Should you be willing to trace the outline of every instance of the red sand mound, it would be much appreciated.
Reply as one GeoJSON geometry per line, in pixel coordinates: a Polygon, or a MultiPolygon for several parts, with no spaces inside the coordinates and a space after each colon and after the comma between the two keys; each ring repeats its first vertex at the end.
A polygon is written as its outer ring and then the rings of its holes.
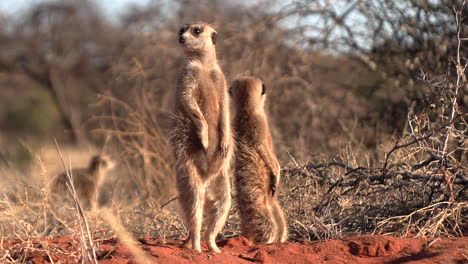
{"type": "MultiPolygon", "coordinates": [[[[339,264],[347,263],[376,264],[386,263],[390,264],[405,263],[418,264],[439,263],[452,263],[457,264],[468,263],[468,237],[456,238],[427,239],[415,238],[398,238],[383,236],[353,236],[338,240],[329,240],[312,242],[256,245],[250,246],[244,238],[238,238],[225,240],[218,243],[223,252],[219,254],[207,252],[206,246],[203,247],[204,253],[196,253],[189,249],[178,248],[182,241],[167,241],[152,239],[144,239],[140,241],[140,248],[156,263],[174,264],[179,263],[272,263],[316,263],[339,264]]],[[[51,263],[50,258],[56,263],[78,263],[79,243],[75,238],[63,237],[49,240],[42,238],[21,241],[17,239],[5,239],[0,250],[2,256],[6,256],[6,260],[40,264],[45,263],[51,263]]],[[[136,263],[128,248],[115,239],[96,241],[99,263],[105,264],[110,263],[125,264],[136,263]]]]}

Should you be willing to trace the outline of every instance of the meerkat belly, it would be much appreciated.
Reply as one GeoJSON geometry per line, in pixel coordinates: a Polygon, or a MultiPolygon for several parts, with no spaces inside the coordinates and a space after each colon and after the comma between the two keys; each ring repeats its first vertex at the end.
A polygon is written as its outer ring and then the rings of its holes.
{"type": "Polygon", "coordinates": [[[214,90],[212,85],[207,85],[204,87],[199,87],[199,95],[197,99],[197,102],[204,117],[207,123],[208,127],[208,136],[209,144],[208,151],[211,152],[215,151],[219,141],[220,125],[220,113],[219,98],[218,94],[214,90]]]}
{"type": "Polygon", "coordinates": [[[188,113],[184,112],[183,108],[177,105],[181,103],[176,100],[176,108],[179,109],[173,119],[173,129],[171,135],[171,141],[174,147],[174,152],[177,159],[182,162],[190,159],[202,174],[207,175],[213,175],[218,173],[226,161],[221,157],[219,149],[220,139],[220,94],[219,89],[213,81],[201,75],[194,93],[194,98],[203,116],[206,121],[208,133],[208,148],[206,153],[203,148],[198,134],[198,128],[188,113]]]}
{"type": "Polygon", "coordinates": [[[237,148],[235,169],[236,187],[237,185],[238,196],[250,203],[265,203],[264,198],[268,188],[270,179],[268,170],[265,163],[258,154],[249,142],[240,140],[237,148]]]}
{"type": "Polygon", "coordinates": [[[196,95],[197,96],[196,100],[205,119],[207,124],[208,134],[208,150],[206,155],[209,165],[213,170],[217,170],[217,168],[222,166],[223,162],[219,157],[219,150],[221,123],[220,116],[220,98],[219,89],[213,81],[209,79],[204,78],[199,84],[196,95]]]}

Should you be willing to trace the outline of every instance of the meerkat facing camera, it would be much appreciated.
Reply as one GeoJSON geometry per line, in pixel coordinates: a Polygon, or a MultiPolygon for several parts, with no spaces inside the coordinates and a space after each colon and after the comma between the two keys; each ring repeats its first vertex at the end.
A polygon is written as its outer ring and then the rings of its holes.
{"type": "Polygon", "coordinates": [[[261,243],[284,242],[287,238],[287,226],[284,214],[277,197],[280,180],[280,166],[274,154],[272,139],[269,129],[267,117],[264,110],[265,97],[265,87],[261,80],[254,77],[244,77],[234,81],[229,91],[235,111],[233,126],[236,142],[235,167],[235,176],[237,195],[237,200],[241,219],[242,233],[250,242],[261,243]]]}
{"type": "MultiPolygon", "coordinates": [[[[114,167],[114,163],[108,156],[102,155],[95,155],[90,160],[88,168],[80,168],[71,170],[71,174],[73,181],[73,186],[76,192],[78,200],[84,209],[96,209],[98,204],[98,197],[101,185],[108,171],[114,167]]],[[[52,183],[52,197],[54,201],[63,200],[63,198],[70,194],[67,185],[68,180],[66,172],[63,172],[56,177],[52,183]]]]}
{"type": "Polygon", "coordinates": [[[209,250],[213,252],[221,252],[214,241],[224,225],[231,205],[230,182],[228,172],[232,149],[228,98],[225,78],[217,62],[215,46],[217,34],[213,27],[205,23],[186,24],[179,30],[179,41],[185,54],[185,58],[177,84],[174,123],[171,134],[171,141],[176,163],[176,174],[181,212],[189,231],[189,237],[182,246],[191,247],[196,251],[201,252],[200,244],[203,212],[206,216],[206,228],[205,237],[209,250]]]}

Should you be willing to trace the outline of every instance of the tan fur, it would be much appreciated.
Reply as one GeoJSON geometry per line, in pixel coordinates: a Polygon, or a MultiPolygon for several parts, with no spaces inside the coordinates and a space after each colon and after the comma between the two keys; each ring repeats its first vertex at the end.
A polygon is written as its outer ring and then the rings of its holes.
{"type": "Polygon", "coordinates": [[[186,56],[177,84],[174,124],[171,134],[171,141],[176,161],[177,186],[182,214],[189,231],[189,237],[183,246],[192,248],[200,253],[200,237],[203,216],[205,212],[207,222],[205,236],[208,247],[212,252],[220,252],[215,242],[215,238],[222,228],[226,220],[231,203],[229,174],[228,176],[229,163],[232,152],[232,143],[229,120],[229,110],[227,90],[224,76],[217,63],[215,47],[216,31],[209,25],[202,22],[183,26],[179,33],[180,41],[186,56]],[[196,29],[201,31],[198,35],[196,29]]]}
{"type": "Polygon", "coordinates": [[[277,197],[277,191],[280,180],[280,166],[275,156],[267,119],[264,109],[265,96],[264,91],[264,86],[259,79],[252,77],[246,77],[235,80],[230,89],[235,113],[233,128],[236,138],[235,173],[238,204],[241,218],[242,233],[250,242],[261,243],[284,242],[287,238],[287,226],[285,218],[277,197]]]}
{"type": "MultiPolygon", "coordinates": [[[[114,163],[109,157],[102,155],[96,155],[91,158],[88,168],[83,168],[73,169],[71,172],[73,183],[79,202],[84,209],[97,209],[99,191],[107,172],[114,167],[114,163]]],[[[52,183],[52,196],[54,203],[61,200],[70,195],[67,185],[68,180],[65,171],[56,177],[52,183]]]]}

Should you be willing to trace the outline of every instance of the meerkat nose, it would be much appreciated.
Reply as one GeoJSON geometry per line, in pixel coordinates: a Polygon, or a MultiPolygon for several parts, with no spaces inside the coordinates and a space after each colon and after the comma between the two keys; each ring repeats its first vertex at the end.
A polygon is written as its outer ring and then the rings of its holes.
{"type": "Polygon", "coordinates": [[[180,36],[179,39],[179,43],[184,44],[185,42],[185,38],[182,36],[180,36]]]}

